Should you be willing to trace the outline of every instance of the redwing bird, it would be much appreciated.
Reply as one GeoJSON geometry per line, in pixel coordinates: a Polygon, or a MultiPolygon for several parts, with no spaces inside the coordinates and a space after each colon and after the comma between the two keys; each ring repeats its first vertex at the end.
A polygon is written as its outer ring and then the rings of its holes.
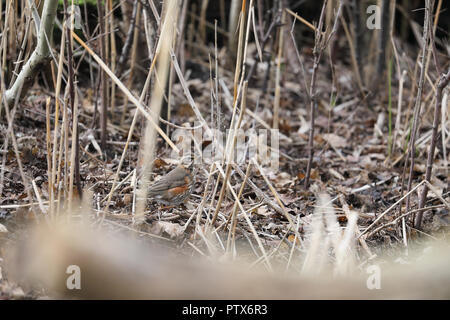
{"type": "Polygon", "coordinates": [[[148,190],[148,196],[152,199],[161,204],[168,206],[175,206],[184,202],[188,199],[192,192],[194,184],[194,175],[191,171],[191,167],[186,167],[180,164],[178,166],[160,179],[151,185],[148,190]]]}

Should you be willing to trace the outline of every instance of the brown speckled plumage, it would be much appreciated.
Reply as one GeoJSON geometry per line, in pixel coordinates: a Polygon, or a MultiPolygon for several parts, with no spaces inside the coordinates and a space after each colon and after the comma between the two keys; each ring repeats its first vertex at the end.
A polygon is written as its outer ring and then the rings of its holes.
{"type": "Polygon", "coordinates": [[[171,206],[180,204],[188,198],[192,192],[194,181],[193,174],[181,164],[150,186],[148,190],[148,194],[149,198],[164,205],[169,205],[171,206]]]}

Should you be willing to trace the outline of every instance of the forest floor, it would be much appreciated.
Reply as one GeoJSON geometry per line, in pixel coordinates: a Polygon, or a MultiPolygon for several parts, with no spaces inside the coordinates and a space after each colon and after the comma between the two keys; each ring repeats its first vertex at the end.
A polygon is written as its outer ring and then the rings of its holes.
{"type": "MultiPolygon", "coordinates": [[[[357,226],[361,232],[406,194],[409,166],[404,170],[409,123],[415,98],[412,82],[415,57],[399,54],[409,73],[403,88],[403,98],[400,125],[395,129],[396,141],[388,157],[389,131],[388,92],[382,91],[363,101],[352,78],[353,71],[348,57],[343,54],[337,60],[334,70],[336,82],[334,88],[330,68],[324,63],[319,66],[317,85],[319,97],[315,123],[314,158],[309,189],[303,188],[308,156],[309,104],[304,87],[290,71],[286,60],[281,67],[279,122],[279,169],[264,168],[264,172],[278,194],[287,212],[299,227],[299,234],[303,237],[317,207],[318,195],[322,193],[328,194],[338,222],[343,227],[348,221],[348,209],[358,213],[357,226]]],[[[134,107],[128,106],[124,123],[119,124],[123,109],[121,96],[117,97],[115,112],[111,114],[107,144],[109,156],[106,161],[97,151],[93,142],[98,136],[98,129],[93,129],[95,97],[91,89],[80,82],[80,172],[83,188],[93,195],[92,206],[97,217],[105,216],[104,224],[133,233],[133,186],[130,174],[137,166],[140,130],[136,130],[120,173],[119,182],[126,178],[113,195],[109,210],[105,214],[101,201],[107,196],[124,147],[134,107]]],[[[13,147],[10,142],[3,155],[0,207],[0,223],[9,230],[10,235],[2,237],[8,243],[21,236],[23,222],[34,222],[41,213],[36,195],[48,200],[46,125],[46,100],[49,94],[41,83],[37,83],[16,109],[13,128],[25,175],[35,183],[34,205],[30,208],[13,147]]],[[[163,210],[149,199],[146,211],[146,223],[138,232],[164,237],[172,240],[171,247],[187,256],[209,251],[207,245],[194,236],[196,223],[191,221],[205,193],[208,195],[200,225],[209,220],[215,208],[210,198],[215,182],[205,188],[210,165],[202,163],[196,177],[194,191],[187,203],[163,210]]],[[[241,202],[265,247],[274,248],[282,244],[278,257],[282,264],[296,238],[285,216],[272,207],[277,201],[264,178],[256,168],[252,167],[249,178],[268,199],[264,198],[248,184],[243,191],[241,202]]],[[[450,149],[448,137],[443,145],[441,136],[438,141],[432,179],[433,192],[429,193],[426,206],[431,208],[424,216],[423,230],[418,231],[411,226],[414,213],[406,216],[406,231],[409,243],[419,242],[423,239],[448,237],[450,218],[442,199],[450,200],[448,169],[443,152],[450,149]]],[[[248,86],[247,107],[258,117],[246,115],[241,126],[246,130],[264,128],[260,123],[272,124],[275,89],[272,81],[268,81],[268,89],[263,90],[266,72],[271,80],[275,77],[276,67],[258,63],[258,67],[248,86]]],[[[188,58],[187,70],[192,70],[186,80],[194,100],[207,121],[211,122],[211,86],[208,56],[191,54],[194,58],[188,58]]],[[[402,248],[404,239],[401,220],[388,224],[400,216],[399,206],[395,206],[392,211],[382,217],[371,231],[381,226],[386,227],[366,234],[365,242],[370,252],[375,253],[392,248],[402,248]]],[[[424,178],[432,121],[432,87],[426,82],[412,186],[419,184],[424,178]]],[[[223,127],[228,128],[232,109],[233,76],[225,59],[219,59],[220,71],[221,114],[223,127]]],[[[196,117],[186,100],[181,85],[175,82],[172,89],[173,98],[171,122],[180,125],[187,123],[194,126],[196,117]]],[[[171,158],[171,150],[159,136],[153,170],[150,181],[154,181],[172,169],[179,159],[171,158]]],[[[46,295],[39,292],[23,290],[15,284],[2,279],[0,270],[0,298],[38,298],[46,295]]],[[[233,210],[235,200],[228,192],[222,204],[217,225],[219,237],[225,242],[228,232],[223,225],[233,210]]],[[[235,241],[249,242],[250,248],[254,245],[250,227],[243,217],[239,215],[235,241]]],[[[392,127],[394,131],[397,114],[398,84],[397,78],[392,84],[392,127]]],[[[305,49],[300,53],[310,77],[313,58],[310,50],[305,49]]],[[[243,178],[233,169],[229,180],[237,195],[243,178]]],[[[411,211],[418,207],[418,191],[411,193],[411,211]]],[[[357,247],[360,257],[369,255],[360,243],[357,247]]],[[[248,58],[256,56],[255,47],[249,46],[248,58]]],[[[8,122],[1,120],[1,131],[6,132],[8,122]]],[[[5,135],[0,135],[0,144],[5,146],[5,135]]],[[[249,58],[247,62],[249,68],[255,60],[249,58]]],[[[400,212],[405,214],[405,201],[400,212]]],[[[245,163],[239,167],[245,172],[245,163]]]]}

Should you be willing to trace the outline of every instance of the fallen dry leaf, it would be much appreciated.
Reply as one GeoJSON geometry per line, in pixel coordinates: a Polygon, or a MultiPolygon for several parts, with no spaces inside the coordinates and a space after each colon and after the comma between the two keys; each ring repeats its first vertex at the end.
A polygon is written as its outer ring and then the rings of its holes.
{"type": "Polygon", "coordinates": [[[168,234],[171,238],[176,238],[182,236],[184,232],[184,228],[181,225],[174,223],[163,221],[158,221],[154,223],[153,223],[151,228],[151,232],[157,235],[161,235],[164,233],[168,234]]]}
{"type": "Polygon", "coordinates": [[[323,139],[329,143],[332,147],[337,148],[342,148],[347,146],[347,140],[344,138],[335,134],[331,133],[327,134],[324,134],[322,135],[323,139]]]}

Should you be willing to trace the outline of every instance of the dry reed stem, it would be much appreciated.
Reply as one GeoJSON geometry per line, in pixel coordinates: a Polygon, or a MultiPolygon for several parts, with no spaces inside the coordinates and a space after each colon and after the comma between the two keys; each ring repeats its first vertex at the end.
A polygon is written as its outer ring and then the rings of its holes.
{"type": "MultiPolygon", "coordinates": [[[[366,252],[368,255],[369,259],[373,259],[376,255],[373,254],[367,244],[365,240],[368,236],[362,237],[360,237],[360,233],[359,228],[355,228],[355,232],[360,243],[362,247],[366,252]]],[[[345,200],[345,197],[341,194],[339,197],[340,203],[341,201],[342,208],[347,218],[348,220],[348,218],[351,214],[349,207],[345,200]]]]}
{"type": "MultiPolygon", "coordinates": [[[[46,156],[47,160],[47,179],[50,179],[52,170],[51,159],[52,152],[51,143],[51,130],[50,107],[51,99],[49,96],[46,101],[46,146],[47,152],[46,156]]],[[[52,194],[53,187],[50,182],[49,184],[48,182],[48,195],[52,194]]],[[[58,121],[59,120],[55,119],[55,124],[57,120],[58,121]]]]}
{"type": "Polygon", "coordinates": [[[99,56],[92,51],[83,40],[76,35],[76,33],[72,32],[72,36],[96,61],[105,71],[111,78],[120,89],[126,94],[128,98],[139,110],[146,118],[155,129],[174,151],[179,152],[179,150],[166,134],[165,134],[152,118],[152,117],[145,109],[145,108],[136,98],[114,74],[109,68],[99,57],[99,56]]]}
{"type": "MultiPolygon", "coordinates": [[[[238,207],[237,202],[236,202],[233,208],[233,210],[226,222],[225,225],[225,228],[231,218],[231,224],[227,240],[226,252],[228,253],[230,248],[230,244],[233,249],[235,248],[235,235],[237,220],[237,211],[238,207]]],[[[237,200],[239,202],[241,198],[249,176],[251,166],[251,162],[249,162],[246,171],[245,176],[238,193],[237,200]]]]}
{"type": "Polygon", "coordinates": [[[324,49],[324,45],[323,40],[324,34],[321,32],[323,27],[324,14],[327,3],[327,0],[325,0],[322,6],[321,12],[319,20],[318,27],[315,33],[315,39],[313,51],[314,60],[310,87],[309,86],[310,92],[309,96],[311,97],[309,110],[310,116],[310,125],[308,139],[308,161],[304,181],[304,185],[305,189],[309,187],[310,174],[312,167],[314,151],[314,142],[315,120],[315,111],[317,103],[316,90],[316,84],[317,72],[319,65],[320,60],[324,49]]]}
{"type": "Polygon", "coordinates": [[[433,206],[422,208],[414,209],[407,212],[395,218],[394,220],[382,225],[375,229],[364,237],[362,238],[368,238],[375,234],[381,230],[387,227],[396,225],[400,219],[403,221],[406,219],[404,218],[412,214],[428,210],[437,209],[445,207],[445,205],[435,205],[437,206],[433,206]]]}
{"type": "Polygon", "coordinates": [[[39,206],[40,209],[42,213],[46,216],[47,212],[47,211],[44,206],[43,202],[36,184],[34,179],[30,182],[32,182],[32,186],[38,202],[39,206]]]}
{"type": "MultiPolygon", "coordinates": [[[[200,222],[204,207],[207,198],[208,188],[213,177],[213,173],[215,168],[215,163],[211,163],[213,164],[210,166],[210,170],[209,172],[207,181],[205,185],[204,192],[202,199],[198,207],[197,208],[187,221],[183,227],[185,231],[186,229],[190,223],[194,216],[196,216],[196,221],[195,230],[200,227],[200,222]]],[[[194,234],[194,240],[195,238],[195,232],[194,234]]]]}
{"type": "MultiPolygon", "coordinates": [[[[285,272],[287,272],[289,269],[292,259],[294,251],[295,248],[298,240],[297,235],[299,233],[295,233],[294,240],[289,254],[289,258],[285,268],[285,272]]],[[[300,215],[298,215],[297,218],[296,230],[300,229],[299,228],[300,222],[300,215]]]]}
{"type": "Polygon", "coordinates": [[[393,148],[395,148],[398,133],[400,129],[401,121],[402,106],[403,88],[407,73],[405,69],[401,75],[399,79],[399,92],[398,96],[397,113],[394,130],[394,132],[392,144],[393,148]]]}
{"type": "MultiPolygon", "coordinates": [[[[9,107],[9,106],[6,100],[6,96],[4,95],[2,96],[2,100],[0,103],[3,103],[7,120],[8,126],[7,134],[10,133],[11,140],[13,147],[20,174],[25,191],[26,191],[29,202],[32,203],[33,201],[32,195],[30,191],[30,185],[26,175],[25,174],[22,163],[14,129],[13,123],[16,109],[19,101],[20,90],[19,88],[17,95],[14,99],[14,106],[11,113],[9,107]]],[[[1,85],[4,90],[4,83],[2,78],[1,85]]]]}
{"type": "MultiPolygon", "coordinates": [[[[447,74],[441,75],[437,89],[435,97],[435,105],[433,125],[432,132],[431,143],[428,152],[425,180],[430,183],[432,173],[434,156],[437,140],[438,128],[440,120],[439,118],[441,111],[442,96],[442,92],[447,85],[449,84],[450,80],[450,67],[447,74]]],[[[421,209],[425,206],[425,202],[428,190],[426,185],[420,196],[419,203],[419,208],[421,209]]],[[[417,214],[415,224],[416,229],[420,229],[422,221],[423,212],[422,211],[417,214]]],[[[444,130],[444,127],[441,128],[444,130]]]]}
{"type": "Polygon", "coordinates": [[[412,189],[404,195],[392,205],[377,217],[374,222],[367,227],[358,237],[359,238],[363,236],[366,233],[383,217],[388,213],[406,198],[423,184],[427,183],[426,182],[426,180],[423,180],[412,189]]]}
{"type": "MultiPolygon", "coordinates": [[[[230,182],[226,180],[226,184],[228,188],[239,207],[257,243],[264,258],[266,263],[269,270],[272,270],[272,267],[265,250],[263,245],[258,235],[256,230],[241,203],[237,198],[237,196],[230,182]]],[[[225,182],[225,174],[222,167],[220,163],[216,163],[217,167],[225,182]]]]}
{"type": "Polygon", "coordinates": [[[145,134],[143,138],[143,170],[139,188],[137,191],[137,196],[136,213],[134,217],[134,222],[138,224],[144,220],[144,210],[146,205],[149,180],[150,175],[153,165],[153,161],[156,135],[155,128],[158,128],[163,133],[159,126],[155,125],[158,120],[163,100],[164,92],[167,81],[170,61],[169,54],[172,41],[174,24],[176,20],[176,1],[169,1],[167,4],[167,9],[165,13],[164,22],[161,31],[160,38],[163,40],[158,43],[160,49],[159,60],[155,75],[159,78],[160,83],[157,82],[153,91],[150,103],[150,107],[153,112],[154,119],[149,118],[146,127],[145,134]]]}
{"type": "Polygon", "coordinates": [[[302,239],[301,238],[298,234],[298,232],[299,231],[295,229],[295,225],[292,220],[292,219],[288,213],[287,212],[277,192],[273,186],[268,179],[263,170],[255,158],[252,158],[252,160],[265,181],[270,190],[277,201],[283,212],[283,214],[288,221],[292,229],[296,235],[298,235],[298,239],[302,239]]]}
{"type": "MultiPolygon", "coordinates": [[[[241,108],[238,120],[234,128],[230,132],[228,136],[230,142],[229,146],[228,151],[225,152],[224,157],[227,156],[226,173],[219,196],[218,202],[217,202],[215,211],[212,219],[211,224],[213,227],[217,218],[224,196],[226,187],[231,171],[232,165],[231,165],[234,161],[234,149],[236,145],[237,139],[237,133],[241,126],[242,120],[245,113],[246,105],[247,93],[248,83],[246,80],[243,85],[243,90],[241,102],[241,108]]],[[[217,179],[217,183],[220,181],[217,179]]]]}
{"type": "Polygon", "coordinates": [[[365,96],[364,92],[364,88],[357,59],[355,48],[349,29],[345,20],[342,16],[340,18],[349,46],[352,65],[354,71],[356,75],[356,77],[358,88],[360,92],[361,97],[365,96]]]}
{"type": "MultiPolygon", "coordinates": [[[[77,148],[78,144],[76,140],[77,140],[78,136],[78,95],[76,95],[73,103],[72,126],[71,148],[70,159],[69,187],[68,208],[69,213],[72,211],[73,195],[73,190],[74,178],[76,166],[75,161],[76,163],[76,153],[78,152],[77,148]]],[[[77,196],[81,197],[81,193],[77,196]]]]}
{"type": "MultiPolygon", "coordinates": [[[[119,176],[119,174],[124,162],[126,153],[132,137],[137,120],[140,112],[139,109],[136,109],[128,133],[126,142],[120,158],[118,167],[114,176],[112,185],[109,194],[101,201],[103,202],[106,198],[107,200],[106,204],[103,210],[108,211],[109,205],[119,176]]],[[[147,92],[149,86],[152,73],[155,63],[152,63],[151,67],[149,71],[140,97],[138,102],[142,103],[147,92]]],[[[156,54],[153,59],[156,60],[156,54]]]]}
{"type": "MultiPolygon", "coordinates": [[[[427,53],[428,49],[429,31],[428,29],[431,12],[431,5],[430,0],[426,0],[425,5],[425,14],[423,35],[422,42],[422,50],[420,67],[420,72],[417,95],[416,97],[415,104],[411,137],[409,145],[410,162],[410,166],[407,190],[411,190],[413,177],[413,172],[415,161],[415,151],[416,135],[418,130],[419,124],[419,118],[421,109],[422,101],[422,94],[424,83],[424,79],[426,71],[425,68],[425,60],[427,53]]],[[[406,199],[406,211],[409,211],[410,207],[410,196],[408,191],[408,196],[406,199]]]]}
{"type": "Polygon", "coordinates": [[[317,28],[305,19],[298,15],[288,8],[285,9],[285,10],[294,17],[298,20],[304,24],[309,28],[315,32],[319,31],[317,29],[317,28]]]}
{"type": "Polygon", "coordinates": [[[234,100],[234,104],[236,104],[236,101],[238,97],[238,87],[239,79],[241,72],[242,60],[242,56],[243,52],[242,51],[244,36],[244,21],[246,12],[245,7],[245,0],[242,3],[242,7],[239,16],[240,26],[239,24],[239,29],[238,44],[236,56],[237,56],[236,61],[235,71],[234,78],[234,86],[233,84],[234,92],[234,96],[233,94],[234,100]]]}
{"type": "MultiPolygon", "coordinates": [[[[60,102],[59,95],[60,95],[62,75],[63,69],[63,63],[65,47],[65,39],[66,31],[65,33],[66,24],[64,21],[63,27],[63,31],[61,35],[60,50],[59,60],[56,80],[55,95],[54,128],[53,144],[52,165],[48,169],[52,172],[49,176],[50,181],[49,185],[50,189],[49,195],[50,205],[50,214],[53,218],[55,212],[54,208],[55,188],[57,187],[55,183],[56,181],[56,170],[57,166],[56,159],[57,149],[58,135],[60,102]]],[[[61,157],[61,151],[58,156],[61,157]]],[[[62,134],[61,136],[60,136],[62,141],[62,134]]]]}

